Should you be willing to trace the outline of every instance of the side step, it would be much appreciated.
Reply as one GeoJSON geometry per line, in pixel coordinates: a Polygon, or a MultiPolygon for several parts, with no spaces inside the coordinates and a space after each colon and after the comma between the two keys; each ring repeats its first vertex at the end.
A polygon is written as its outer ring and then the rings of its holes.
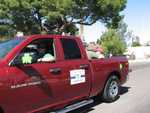
{"type": "MultiPolygon", "coordinates": [[[[90,100],[85,100],[78,103],[76,103],[69,106],[68,106],[61,110],[55,111],[55,112],[52,112],[52,113],[66,113],[71,111],[80,108],[86,105],[93,103],[94,101],[93,99],[90,99],[90,100]]],[[[51,113],[51,112],[50,113],[51,113]]]]}

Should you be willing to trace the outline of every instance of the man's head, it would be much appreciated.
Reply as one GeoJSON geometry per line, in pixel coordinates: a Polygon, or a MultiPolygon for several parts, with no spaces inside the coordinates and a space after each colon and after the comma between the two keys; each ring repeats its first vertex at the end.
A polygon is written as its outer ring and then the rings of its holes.
{"type": "Polygon", "coordinates": [[[43,54],[42,55],[46,53],[46,49],[45,45],[41,44],[38,46],[38,50],[39,54],[43,54]]]}

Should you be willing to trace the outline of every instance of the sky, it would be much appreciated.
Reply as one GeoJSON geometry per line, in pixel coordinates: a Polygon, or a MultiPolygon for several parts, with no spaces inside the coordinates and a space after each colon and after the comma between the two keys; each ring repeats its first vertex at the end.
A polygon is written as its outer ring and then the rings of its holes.
{"type": "MultiPolygon", "coordinates": [[[[126,8],[123,12],[120,12],[125,16],[124,21],[128,26],[128,29],[131,31],[133,31],[133,34],[140,37],[140,41],[142,44],[146,42],[146,41],[150,41],[150,0],[128,0],[126,8]]],[[[84,35],[85,41],[89,42],[94,41],[96,41],[106,29],[102,23],[98,22],[90,26],[85,26],[84,29],[84,35]]]]}

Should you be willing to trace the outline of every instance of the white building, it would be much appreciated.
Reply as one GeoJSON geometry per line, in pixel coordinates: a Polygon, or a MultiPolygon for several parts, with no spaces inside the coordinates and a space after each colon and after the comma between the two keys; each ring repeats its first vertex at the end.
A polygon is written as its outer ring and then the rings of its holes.
{"type": "Polygon", "coordinates": [[[133,57],[133,55],[135,59],[146,59],[150,58],[150,46],[140,46],[138,47],[128,47],[127,52],[124,54],[126,54],[133,57]]]}

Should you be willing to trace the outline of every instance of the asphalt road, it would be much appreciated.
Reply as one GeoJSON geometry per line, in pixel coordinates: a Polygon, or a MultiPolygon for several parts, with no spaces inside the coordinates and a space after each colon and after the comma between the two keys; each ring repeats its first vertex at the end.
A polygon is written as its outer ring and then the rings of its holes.
{"type": "Polygon", "coordinates": [[[144,62],[134,62],[130,63],[130,67],[132,70],[132,71],[129,75],[129,79],[126,84],[125,83],[121,89],[121,94],[120,98],[116,101],[112,103],[104,103],[100,100],[97,99],[96,102],[90,105],[84,107],[75,111],[69,113],[150,113],[150,62],[146,61],[142,61],[144,62]]]}

